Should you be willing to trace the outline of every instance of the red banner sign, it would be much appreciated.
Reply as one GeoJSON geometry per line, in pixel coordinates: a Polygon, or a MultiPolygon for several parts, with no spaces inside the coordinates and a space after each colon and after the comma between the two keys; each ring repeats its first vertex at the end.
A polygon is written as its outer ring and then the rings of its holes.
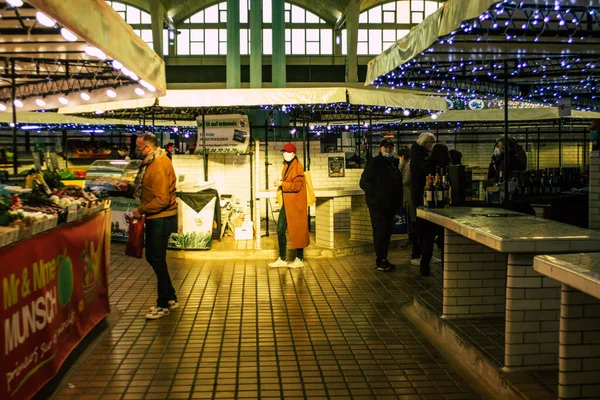
{"type": "Polygon", "coordinates": [[[0,254],[0,321],[2,325],[0,332],[1,359],[0,368],[0,399],[29,399],[50,379],[54,376],[68,355],[89,331],[109,313],[107,282],[110,240],[107,236],[107,218],[110,224],[110,212],[102,212],[83,220],[64,225],[1,249],[0,254]]]}

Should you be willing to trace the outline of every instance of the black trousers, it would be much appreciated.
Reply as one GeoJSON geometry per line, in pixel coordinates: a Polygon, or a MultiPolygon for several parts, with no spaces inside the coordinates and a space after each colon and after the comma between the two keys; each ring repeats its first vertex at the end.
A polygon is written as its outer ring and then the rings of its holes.
{"type": "MultiPolygon", "coordinates": [[[[277,225],[278,242],[279,248],[279,252],[281,260],[286,260],[287,246],[286,232],[287,226],[287,221],[285,211],[285,207],[283,204],[280,209],[277,225]]],[[[301,249],[296,249],[296,257],[302,260],[304,259],[303,254],[303,248],[299,248],[301,249]]]]}
{"type": "Polygon", "coordinates": [[[389,246],[392,233],[392,230],[394,223],[395,210],[391,208],[387,209],[382,209],[375,206],[369,206],[369,210],[373,233],[373,239],[377,260],[379,261],[387,259],[389,246]]]}
{"type": "Polygon", "coordinates": [[[152,266],[157,278],[157,288],[158,296],[156,306],[164,308],[168,308],[168,300],[177,300],[175,290],[172,284],[167,265],[166,257],[168,241],[170,234],[177,231],[177,216],[163,217],[165,218],[147,219],[145,228],[146,240],[145,244],[146,248],[146,260],[152,266]]]}
{"type": "Polygon", "coordinates": [[[441,226],[419,218],[417,223],[418,229],[418,234],[421,246],[421,263],[420,265],[421,269],[429,271],[431,259],[433,255],[434,245],[437,243],[441,250],[442,260],[443,263],[443,252],[444,240],[443,238],[444,232],[441,226]]]}

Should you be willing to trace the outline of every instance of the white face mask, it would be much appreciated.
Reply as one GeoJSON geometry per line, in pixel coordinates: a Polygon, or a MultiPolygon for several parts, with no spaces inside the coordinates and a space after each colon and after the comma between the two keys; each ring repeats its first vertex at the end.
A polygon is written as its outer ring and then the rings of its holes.
{"type": "Polygon", "coordinates": [[[284,152],[283,155],[284,160],[287,162],[291,162],[294,158],[294,153],[288,152],[284,152]]]}

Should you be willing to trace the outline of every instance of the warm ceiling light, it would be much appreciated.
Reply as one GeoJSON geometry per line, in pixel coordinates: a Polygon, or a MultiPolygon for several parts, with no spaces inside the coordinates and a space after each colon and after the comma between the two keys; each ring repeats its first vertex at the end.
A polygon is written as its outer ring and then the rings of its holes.
{"type": "Polygon", "coordinates": [[[0,111],[6,111],[7,109],[7,108],[4,104],[0,104],[0,111]]]}
{"type": "Polygon", "coordinates": [[[60,31],[64,39],[70,42],[76,42],[78,39],[78,37],[70,31],[67,29],[63,27],[60,31]]]}
{"type": "Polygon", "coordinates": [[[43,99],[39,98],[35,100],[36,104],[40,107],[44,107],[46,106],[46,102],[43,99]]]}
{"type": "Polygon", "coordinates": [[[82,92],[81,94],[80,92],[80,97],[85,101],[89,101],[91,98],[91,96],[86,92],[82,92]]]}
{"type": "Polygon", "coordinates": [[[403,113],[405,116],[409,116],[410,115],[410,111],[408,110],[404,110],[403,113]]]}
{"type": "MultiPolygon", "coordinates": [[[[156,90],[156,88],[152,85],[144,80],[140,80],[140,85],[141,85],[147,89],[147,90],[151,92],[155,92],[156,90]]],[[[283,106],[282,109],[283,111],[283,106]]]]}
{"type": "Polygon", "coordinates": [[[13,104],[18,108],[22,108],[23,106],[23,102],[21,100],[17,99],[15,99],[13,104]]]}
{"type": "Polygon", "coordinates": [[[61,95],[58,99],[59,103],[63,105],[67,105],[69,102],[69,101],[66,97],[62,96],[61,95]]]}
{"type": "Polygon", "coordinates": [[[106,59],[106,55],[99,49],[95,47],[91,46],[86,46],[84,49],[85,53],[91,56],[97,57],[99,59],[104,60],[106,59]]]}
{"type": "Polygon", "coordinates": [[[114,90],[110,89],[109,88],[106,92],[106,95],[110,98],[116,98],[117,94],[114,90]]]}
{"type": "Polygon", "coordinates": [[[98,109],[100,110],[96,110],[95,113],[96,115],[100,115],[104,113],[106,111],[102,110],[98,109]]]}
{"type": "Polygon", "coordinates": [[[113,60],[112,64],[114,69],[119,70],[122,68],[123,68],[123,64],[116,60],[113,60]]]}
{"type": "Polygon", "coordinates": [[[43,13],[39,11],[37,12],[36,13],[36,18],[38,22],[42,25],[46,27],[53,27],[56,25],[56,21],[43,13]]]}
{"type": "Polygon", "coordinates": [[[438,118],[438,114],[435,113],[431,115],[431,117],[434,121],[435,120],[438,118]]]}
{"type": "Polygon", "coordinates": [[[135,88],[135,93],[139,95],[139,96],[143,96],[145,93],[143,89],[139,88],[135,88]]]}
{"type": "Polygon", "coordinates": [[[6,0],[7,3],[14,7],[21,7],[23,5],[23,1],[21,0],[6,0]]]}

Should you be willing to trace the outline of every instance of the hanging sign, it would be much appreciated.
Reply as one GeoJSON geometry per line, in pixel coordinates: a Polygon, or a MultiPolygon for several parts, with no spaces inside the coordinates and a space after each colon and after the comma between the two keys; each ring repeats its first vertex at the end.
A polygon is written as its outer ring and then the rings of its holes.
{"type": "Polygon", "coordinates": [[[249,144],[250,128],[247,115],[235,114],[229,114],[227,115],[221,115],[205,116],[205,140],[203,136],[202,118],[200,115],[197,120],[198,130],[198,136],[196,148],[194,154],[211,154],[241,154],[246,153],[249,144]]]}
{"type": "Polygon", "coordinates": [[[571,99],[569,98],[563,98],[558,100],[557,104],[559,115],[559,117],[567,117],[571,116],[572,105],[571,104],[571,99]]]}

